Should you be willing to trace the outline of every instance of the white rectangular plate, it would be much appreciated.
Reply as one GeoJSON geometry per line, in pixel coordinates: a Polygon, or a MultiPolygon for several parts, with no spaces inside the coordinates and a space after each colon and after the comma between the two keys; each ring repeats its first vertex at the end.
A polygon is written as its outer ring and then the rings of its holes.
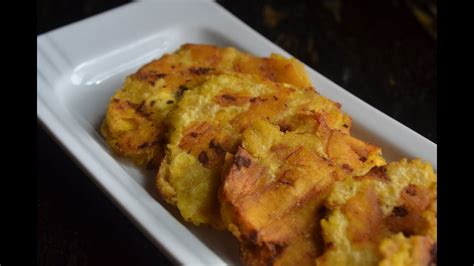
{"type": "MultiPolygon", "coordinates": [[[[145,172],[112,155],[97,131],[104,116],[109,99],[122,84],[126,76],[136,71],[138,67],[167,52],[172,52],[184,43],[208,43],[223,46],[232,46],[259,56],[267,56],[273,52],[290,55],[254,31],[217,4],[212,2],[179,2],[142,2],[132,3],[39,36],[37,40],[37,115],[43,124],[66,150],[100,187],[144,233],[147,237],[176,263],[190,265],[239,264],[238,245],[229,233],[217,232],[205,227],[196,227],[183,222],[175,210],[164,203],[156,195],[152,173],[145,172]]],[[[429,161],[436,170],[438,146],[354,96],[307,66],[308,72],[316,88],[321,94],[342,104],[344,110],[353,117],[353,134],[362,139],[382,146],[385,157],[389,160],[419,157],[429,161]]]]}

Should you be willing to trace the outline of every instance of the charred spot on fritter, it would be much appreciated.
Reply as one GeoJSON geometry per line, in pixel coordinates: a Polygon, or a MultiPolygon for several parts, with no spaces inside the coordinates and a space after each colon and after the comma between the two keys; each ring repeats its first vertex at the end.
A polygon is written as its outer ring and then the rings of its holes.
{"type": "Polygon", "coordinates": [[[198,158],[199,162],[200,162],[204,165],[207,165],[209,162],[209,158],[206,151],[203,151],[199,154],[198,158]]]}
{"type": "Polygon", "coordinates": [[[146,72],[145,76],[150,77],[156,79],[158,79],[166,77],[168,75],[165,73],[160,73],[154,70],[149,70],[151,71],[146,72]]]}
{"type": "Polygon", "coordinates": [[[408,210],[403,206],[397,206],[393,208],[391,215],[395,217],[404,217],[408,214],[408,210]]]}
{"type": "Polygon", "coordinates": [[[213,70],[212,68],[202,67],[191,67],[190,69],[189,67],[189,72],[196,75],[205,75],[209,73],[209,72],[213,70]]]}
{"type": "Polygon", "coordinates": [[[217,130],[212,125],[207,122],[200,122],[202,123],[197,123],[191,126],[185,130],[179,144],[179,147],[184,150],[190,151],[191,154],[198,156],[199,152],[206,149],[209,141],[217,135],[217,130]]]}
{"type": "Polygon", "coordinates": [[[128,108],[134,108],[134,107],[128,100],[122,101],[118,100],[114,100],[113,103],[113,109],[122,111],[128,108]]]}
{"type": "Polygon", "coordinates": [[[221,95],[219,95],[215,97],[215,100],[219,105],[224,107],[233,105],[234,106],[241,106],[247,103],[249,98],[248,96],[239,95],[235,95],[228,93],[224,93],[221,95]]]}
{"type": "Polygon", "coordinates": [[[381,167],[374,167],[373,170],[372,170],[376,177],[377,177],[381,180],[390,181],[390,179],[387,175],[387,171],[385,167],[383,166],[379,166],[381,167]]]}
{"type": "Polygon", "coordinates": [[[264,58],[264,63],[259,66],[259,69],[261,73],[261,75],[272,81],[276,81],[276,74],[274,70],[275,69],[272,69],[270,61],[267,57],[265,60],[264,58]]]}
{"type": "Polygon", "coordinates": [[[184,85],[180,85],[177,91],[176,92],[176,98],[179,98],[177,99],[181,98],[185,91],[189,90],[189,88],[184,85]]]}
{"type": "Polygon", "coordinates": [[[169,100],[165,103],[169,104],[173,104],[175,102],[173,100],[169,100]]]}
{"type": "Polygon", "coordinates": [[[377,167],[373,167],[366,176],[358,177],[354,177],[357,181],[357,179],[368,178],[373,178],[382,181],[386,182],[390,182],[390,178],[387,175],[387,171],[385,167],[383,166],[375,166],[377,167]]]}
{"type": "Polygon", "coordinates": [[[229,94],[224,94],[221,96],[224,100],[225,99],[229,101],[235,101],[236,99],[235,97],[229,94]]]}
{"type": "Polygon", "coordinates": [[[239,170],[243,167],[247,168],[250,167],[251,163],[251,160],[248,158],[240,155],[236,155],[234,158],[234,162],[237,167],[239,170]]]}
{"type": "Polygon", "coordinates": [[[214,139],[213,138],[209,144],[209,148],[211,148],[216,154],[221,156],[225,154],[225,151],[218,142],[214,139]]]}
{"type": "Polygon", "coordinates": [[[284,133],[286,133],[286,132],[291,130],[291,127],[288,125],[281,125],[280,127],[280,131],[284,133]]]}
{"type": "Polygon", "coordinates": [[[158,79],[163,78],[167,76],[167,74],[163,73],[158,73],[158,75],[157,73],[155,77],[158,79]]]}
{"type": "Polygon", "coordinates": [[[425,228],[429,225],[429,221],[425,218],[423,214],[429,207],[432,200],[431,192],[428,189],[414,186],[407,186],[407,188],[403,189],[400,194],[400,205],[394,208],[391,213],[386,219],[387,228],[394,232],[402,232],[406,237],[415,234],[423,233],[425,228]]]}
{"type": "Polygon", "coordinates": [[[145,108],[145,101],[142,101],[138,106],[136,109],[137,112],[141,114],[145,115],[145,111],[144,106],[145,108]]]}
{"type": "Polygon", "coordinates": [[[433,194],[429,189],[425,188],[412,184],[410,184],[403,189],[400,195],[400,200],[409,208],[415,210],[415,212],[421,212],[428,208],[433,199],[433,194]]]}
{"type": "Polygon", "coordinates": [[[342,164],[342,168],[347,171],[350,172],[352,172],[354,170],[350,165],[346,164],[342,164]]]}
{"type": "Polygon", "coordinates": [[[407,186],[404,190],[404,192],[408,195],[412,196],[416,196],[417,194],[417,189],[416,185],[411,184],[407,186]]]}
{"type": "Polygon", "coordinates": [[[334,163],[332,159],[330,158],[322,157],[320,158],[328,164],[328,166],[333,167],[334,165],[334,163]]]}
{"type": "Polygon", "coordinates": [[[149,70],[151,71],[143,72],[139,72],[134,76],[141,80],[147,81],[150,85],[154,86],[156,81],[157,80],[165,77],[169,74],[163,73],[159,73],[153,70],[149,70]]]}

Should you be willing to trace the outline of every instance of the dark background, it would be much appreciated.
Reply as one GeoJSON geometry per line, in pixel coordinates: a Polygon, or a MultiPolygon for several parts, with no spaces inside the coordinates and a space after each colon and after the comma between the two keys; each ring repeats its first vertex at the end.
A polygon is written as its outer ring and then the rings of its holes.
{"type": "MultiPolygon", "coordinates": [[[[217,1],[250,26],[281,47],[316,70],[370,104],[433,141],[437,143],[437,48],[436,1],[407,1],[381,0],[339,1],[333,0],[309,1],[229,1],[217,1]]],[[[153,265],[170,263],[99,190],[66,155],[38,124],[37,131],[37,260],[39,265],[153,265]]],[[[37,35],[129,2],[115,0],[103,1],[91,0],[83,1],[37,0],[37,35]]]]}

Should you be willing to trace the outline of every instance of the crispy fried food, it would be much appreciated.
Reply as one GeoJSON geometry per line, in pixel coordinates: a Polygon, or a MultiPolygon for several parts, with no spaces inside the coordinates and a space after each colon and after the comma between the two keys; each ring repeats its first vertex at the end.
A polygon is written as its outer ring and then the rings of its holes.
{"type": "Polygon", "coordinates": [[[163,138],[166,132],[166,125],[164,121],[169,111],[174,109],[184,91],[192,89],[206,80],[212,74],[228,71],[255,74],[276,82],[284,82],[300,87],[310,87],[311,83],[307,76],[303,65],[295,59],[287,59],[273,53],[269,58],[260,58],[238,51],[233,48],[221,48],[210,45],[202,45],[186,44],[173,54],[168,54],[142,67],[134,74],[127,78],[123,87],[112,97],[107,110],[106,116],[101,128],[101,132],[109,146],[115,153],[132,159],[137,165],[153,165],[158,166],[163,152],[163,138]]]}
{"type": "Polygon", "coordinates": [[[362,177],[352,177],[336,183],[325,204],[329,211],[328,217],[321,221],[326,252],[316,260],[316,265],[385,265],[429,265],[436,248],[437,235],[436,226],[437,221],[436,200],[437,179],[432,167],[418,159],[410,161],[403,159],[398,162],[393,162],[385,166],[372,169],[368,174],[362,177]]]}
{"type": "Polygon", "coordinates": [[[387,165],[381,155],[381,149],[350,136],[351,118],[340,109],[340,105],[320,95],[313,89],[302,64],[294,59],[289,59],[273,54],[268,58],[255,57],[232,48],[220,48],[215,46],[186,44],[177,51],[149,63],[127,78],[123,86],[111,99],[100,131],[114,153],[130,158],[140,166],[160,167],[156,177],[156,184],[159,192],[167,202],[176,205],[184,219],[196,225],[207,224],[217,229],[228,229],[240,240],[242,259],[245,265],[378,265],[384,266],[413,265],[429,265],[436,261],[437,222],[436,215],[436,175],[430,165],[419,160],[394,162],[387,165]]]}
{"type": "MultiPolygon", "coordinates": [[[[291,130],[306,124],[304,118],[320,117],[328,121],[328,127],[341,130],[334,134],[342,137],[327,136],[327,140],[336,143],[345,137],[349,129],[351,119],[340,110],[340,106],[316,93],[313,88],[300,89],[287,84],[275,83],[261,77],[241,74],[223,74],[211,77],[199,87],[185,93],[177,108],[169,115],[170,139],[166,154],[157,176],[157,187],[167,201],[177,206],[185,220],[197,224],[210,224],[217,228],[222,228],[222,224],[217,197],[217,189],[220,184],[222,166],[227,152],[235,153],[240,142],[242,132],[258,119],[264,119],[275,124],[280,124],[283,130],[291,130]]],[[[370,157],[367,153],[361,150],[361,156],[370,157]]],[[[323,147],[316,142],[313,146],[323,147]]],[[[359,143],[353,143],[356,148],[359,143]]]]}
{"type": "Polygon", "coordinates": [[[301,126],[282,133],[279,126],[260,120],[243,132],[242,144],[235,156],[227,158],[228,169],[219,192],[219,197],[224,224],[241,242],[242,257],[245,265],[313,265],[315,259],[322,251],[322,239],[319,228],[320,208],[333,183],[348,176],[365,174],[373,167],[385,164],[380,148],[362,142],[327,126],[324,116],[308,116],[306,120],[299,116],[301,126]]]}

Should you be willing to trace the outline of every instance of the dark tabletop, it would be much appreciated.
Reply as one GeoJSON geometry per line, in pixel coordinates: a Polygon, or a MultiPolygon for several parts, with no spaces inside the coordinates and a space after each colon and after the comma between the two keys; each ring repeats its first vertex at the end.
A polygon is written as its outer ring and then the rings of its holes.
{"type": "MultiPolygon", "coordinates": [[[[375,107],[435,142],[437,141],[437,54],[436,1],[413,1],[381,0],[341,1],[337,0],[307,1],[241,1],[218,1],[229,10],[253,28],[296,57],[327,77],[375,107]]],[[[155,248],[85,175],[38,124],[37,133],[37,184],[37,215],[38,265],[165,265],[170,264],[166,257],[155,248]]],[[[38,34],[104,11],[127,2],[114,0],[102,1],[92,0],[80,1],[38,0],[38,34]]]]}

